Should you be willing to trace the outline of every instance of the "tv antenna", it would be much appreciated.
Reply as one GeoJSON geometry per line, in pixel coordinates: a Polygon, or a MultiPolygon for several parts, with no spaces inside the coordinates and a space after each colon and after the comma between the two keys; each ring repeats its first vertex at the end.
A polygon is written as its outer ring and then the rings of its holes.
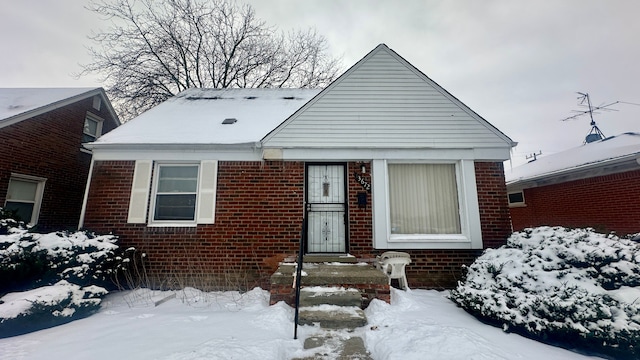
{"type": "Polygon", "coordinates": [[[536,161],[538,156],[541,155],[542,155],[542,151],[540,149],[537,153],[535,152],[525,156],[526,160],[528,160],[528,162],[531,162],[536,161]]]}
{"type": "Polygon", "coordinates": [[[565,121],[577,118],[589,113],[591,129],[585,138],[584,144],[589,143],[600,140],[605,138],[605,136],[599,128],[594,120],[593,115],[596,111],[600,110],[613,111],[618,111],[615,109],[609,109],[608,107],[622,102],[620,101],[616,101],[605,105],[595,106],[597,107],[592,106],[589,95],[588,93],[576,92],[580,95],[578,98],[579,102],[578,106],[586,106],[588,110],[580,111],[574,111],[578,114],[562,119],[562,121],[565,121]]]}

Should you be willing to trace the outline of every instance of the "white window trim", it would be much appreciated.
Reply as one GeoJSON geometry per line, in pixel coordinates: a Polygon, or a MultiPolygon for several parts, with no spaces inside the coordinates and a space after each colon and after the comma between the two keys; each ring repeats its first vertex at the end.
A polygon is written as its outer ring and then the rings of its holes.
{"type": "MultiPolygon", "coordinates": [[[[33,226],[38,223],[39,217],[44,191],[45,186],[47,179],[45,178],[15,173],[11,173],[11,176],[9,182],[12,180],[24,181],[29,182],[33,182],[37,184],[35,197],[34,204],[32,212],[31,220],[27,225],[33,226]]],[[[5,207],[7,201],[12,201],[5,198],[5,207]]],[[[8,186],[7,189],[8,192],[8,186]]]]}
{"type": "Polygon", "coordinates": [[[511,191],[507,193],[508,204],[510,208],[517,207],[526,207],[526,200],[524,194],[524,190],[520,190],[516,191],[511,191]],[[521,192],[523,201],[521,202],[511,202],[509,196],[509,195],[514,194],[516,194],[521,192]]]}
{"type": "Polygon", "coordinates": [[[151,199],[149,207],[149,226],[180,227],[197,226],[197,214],[200,200],[199,192],[201,177],[201,167],[200,163],[194,162],[155,162],[153,170],[153,175],[151,199]],[[161,166],[197,166],[198,170],[196,190],[196,200],[194,206],[194,220],[155,220],[155,207],[158,193],[159,177],[159,171],[161,166]]]}
{"type": "Polygon", "coordinates": [[[136,160],[131,192],[128,216],[128,223],[145,223],[150,227],[194,227],[200,224],[213,224],[215,220],[215,214],[217,187],[217,160],[189,161],[166,161],[136,160]],[[198,174],[195,217],[194,221],[164,220],[154,220],[155,205],[157,190],[158,168],[162,165],[173,165],[198,166],[198,174]],[[152,172],[154,181],[152,182],[152,172]]]}
{"type": "Polygon", "coordinates": [[[482,249],[482,241],[474,162],[470,160],[430,161],[392,161],[384,159],[373,160],[372,167],[372,178],[373,187],[372,192],[374,232],[374,247],[378,249],[482,249]],[[415,235],[397,234],[391,234],[389,202],[389,186],[388,163],[444,163],[455,164],[461,230],[461,234],[419,234],[415,235]]]}
{"type": "MultiPolygon", "coordinates": [[[[85,119],[83,119],[83,130],[82,134],[85,135],[85,134],[92,137],[96,136],[95,137],[94,141],[98,139],[102,134],[102,130],[104,121],[104,119],[90,112],[86,112],[85,119]],[[90,134],[85,132],[84,129],[84,122],[87,118],[89,119],[97,122],[96,129],[96,134],[90,134]]],[[[91,151],[83,147],[81,147],[81,151],[87,153],[91,154],[91,151]]]]}

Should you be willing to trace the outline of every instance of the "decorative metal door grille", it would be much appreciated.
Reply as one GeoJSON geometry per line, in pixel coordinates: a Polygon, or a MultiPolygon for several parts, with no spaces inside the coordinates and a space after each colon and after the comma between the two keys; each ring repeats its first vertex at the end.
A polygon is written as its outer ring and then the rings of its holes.
{"type": "Polygon", "coordinates": [[[307,170],[307,209],[308,233],[307,252],[312,253],[346,253],[346,241],[345,232],[346,224],[345,217],[346,213],[345,174],[345,165],[308,165],[307,170]]]}

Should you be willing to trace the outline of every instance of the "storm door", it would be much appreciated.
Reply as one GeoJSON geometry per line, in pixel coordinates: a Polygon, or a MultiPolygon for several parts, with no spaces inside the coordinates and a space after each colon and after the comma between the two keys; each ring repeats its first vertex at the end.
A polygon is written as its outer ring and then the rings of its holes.
{"type": "Polygon", "coordinates": [[[346,240],[346,197],[345,164],[313,164],[307,166],[307,176],[306,180],[307,198],[307,253],[346,253],[347,249],[346,240]]]}

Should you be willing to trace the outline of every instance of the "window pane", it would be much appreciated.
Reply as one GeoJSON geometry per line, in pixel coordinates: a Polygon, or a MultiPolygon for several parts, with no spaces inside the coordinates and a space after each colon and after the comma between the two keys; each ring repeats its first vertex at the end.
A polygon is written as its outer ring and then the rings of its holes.
{"type": "Polygon", "coordinates": [[[523,192],[518,192],[516,193],[512,193],[508,194],[509,203],[523,203],[524,201],[523,192]]]}
{"type": "Polygon", "coordinates": [[[156,199],[155,210],[155,216],[154,220],[195,220],[195,208],[196,196],[195,194],[183,195],[172,195],[158,195],[156,199]]]}
{"type": "Polygon", "coordinates": [[[84,133],[87,134],[92,135],[94,138],[98,136],[97,135],[98,122],[89,118],[85,118],[84,127],[84,133]]]}
{"type": "Polygon", "coordinates": [[[388,168],[389,176],[389,193],[392,234],[457,234],[461,233],[458,203],[458,197],[455,168],[455,164],[389,164],[388,168]]]}
{"type": "Polygon", "coordinates": [[[14,210],[19,220],[25,221],[23,222],[27,223],[31,222],[34,205],[33,203],[23,203],[7,201],[5,205],[5,210],[13,211],[14,210]]]}
{"type": "Polygon", "coordinates": [[[159,170],[159,176],[157,193],[184,192],[197,192],[197,186],[198,166],[161,166],[159,170]]]}
{"type": "Polygon", "coordinates": [[[96,139],[95,137],[90,135],[84,134],[83,133],[82,142],[82,143],[86,143],[95,141],[96,139]]]}
{"type": "Polygon", "coordinates": [[[35,202],[36,193],[37,187],[37,183],[34,182],[11,179],[9,184],[7,196],[7,200],[15,200],[24,201],[35,202]]]}

